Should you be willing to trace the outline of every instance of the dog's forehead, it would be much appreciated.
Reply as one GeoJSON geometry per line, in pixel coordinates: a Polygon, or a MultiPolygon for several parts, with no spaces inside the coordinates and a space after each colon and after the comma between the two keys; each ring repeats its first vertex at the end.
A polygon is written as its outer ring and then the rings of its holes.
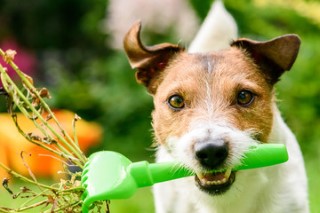
{"type": "Polygon", "coordinates": [[[197,81],[200,78],[208,78],[208,76],[221,79],[222,78],[228,78],[234,76],[249,76],[259,78],[263,77],[261,72],[258,71],[257,67],[249,57],[242,51],[236,48],[229,48],[229,49],[217,52],[207,53],[194,53],[196,54],[183,53],[176,57],[176,58],[170,65],[167,70],[167,75],[169,75],[170,79],[183,80],[188,80],[188,78],[192,78],[197,81]]]}

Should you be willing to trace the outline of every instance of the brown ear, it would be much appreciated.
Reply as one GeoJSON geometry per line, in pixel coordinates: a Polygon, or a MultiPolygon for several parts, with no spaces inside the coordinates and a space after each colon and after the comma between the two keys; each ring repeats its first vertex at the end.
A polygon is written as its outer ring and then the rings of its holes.
{"type": "Polygon", "coordinates": [[[137,69],[136,76],[137,81],[145,85],[148,89],[150,93],[154,93],[156,89],[152,82],[157,75],[167,66],[168,62],[176,53],[185,50],[180,46],[168,43],[164,43],[153,46],[148,47],[143,45],[140,39],[141,23],[137,21],[131,28],[124,38],[124,48],[128,57],[131,67],[137,69]]]}
{"type": "Polygon", "coordinates": [[[230,45],[245,49],[250,55],[261,69],[266,75],[268,79],[271,84],[275,84],[283,73],[285,71],[290,70],[297,56],[299,50],[300,44],[300,40],[298,36],[293,34],[288,34],[274,39],[269,41],[263,42],[259,42],[247,39],[240,39],[235,41],[230,45]]]}

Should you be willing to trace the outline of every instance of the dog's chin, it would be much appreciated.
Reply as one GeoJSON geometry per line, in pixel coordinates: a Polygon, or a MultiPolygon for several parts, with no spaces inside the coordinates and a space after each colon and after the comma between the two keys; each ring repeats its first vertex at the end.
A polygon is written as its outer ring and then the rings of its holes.
{"type": "Polygon", "coordinates": [[[209,173],[211,172],[205,173],[197,173],[195,176],[196,185],[198,186],[200,190],[211,195],[219,195],[223,194],[230,189],[231,185],[234,183],[236,174],[235,172],[231,171],[231,169],[226,170],[228,171],[209,173]]]}

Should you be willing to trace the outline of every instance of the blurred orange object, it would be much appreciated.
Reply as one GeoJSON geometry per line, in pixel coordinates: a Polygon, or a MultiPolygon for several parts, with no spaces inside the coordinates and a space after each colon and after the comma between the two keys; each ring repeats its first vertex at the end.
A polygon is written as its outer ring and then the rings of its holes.
{"type": "MultiPolygon", "coordinates": [[[[0,161],[12,169],[24,175],[28,175],[28,170],[24,164],[25,162],[35,176],[47,176],[56,177],[58,171],[63,169],[63,164],[61,160],[59,160],[57,156],[46,150],[27,141],[18,131],[10,115],[3,112],[0,116],[0,161]]],[[[102,128],[97,123],[84,121],[83,119],[77,121],[76,126],[77,137],[81,150],[85,153],[91,145],[92,146],[97,145],[100,141],[102,137],[102,128]]],[[[73,129],[72,124],[75,114],[69,111],[63,110],[56,110],[54,113],[62,127],[70,136],[73,136],[73,129]]],[[[35,134],[40,134],[39,130],[36,129],[32,121],[31,121],[23,115],[18,113],[17,116],[19,126],[27,133],[31,132],[35,134]]],[[[0,168],[0,178],[7,176],[7,174],[4,170],[0,168]]]]}

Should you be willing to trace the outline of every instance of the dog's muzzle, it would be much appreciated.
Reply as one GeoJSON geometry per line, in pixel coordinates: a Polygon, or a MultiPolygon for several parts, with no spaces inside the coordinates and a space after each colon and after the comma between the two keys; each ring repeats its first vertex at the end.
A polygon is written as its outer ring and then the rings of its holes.
{"type": "Polygon", "coordinates": [[[198,187],[203,191],[208,193],[212,195],[216,195],[221,194],[227,191],[235,180],[235,172],[232,171],[232,168],[224,168],[224,164],[227,159],[229,152],[228,144],[223,140],[215,140],[211,141],[202,141],[195,144],[194,149],[195,157],[197,161],[198,161],[202,168],[201,172],[196,172],[195,179],[198,187]],[[214,170],[216,172],[209,172],[214,170]]]}

